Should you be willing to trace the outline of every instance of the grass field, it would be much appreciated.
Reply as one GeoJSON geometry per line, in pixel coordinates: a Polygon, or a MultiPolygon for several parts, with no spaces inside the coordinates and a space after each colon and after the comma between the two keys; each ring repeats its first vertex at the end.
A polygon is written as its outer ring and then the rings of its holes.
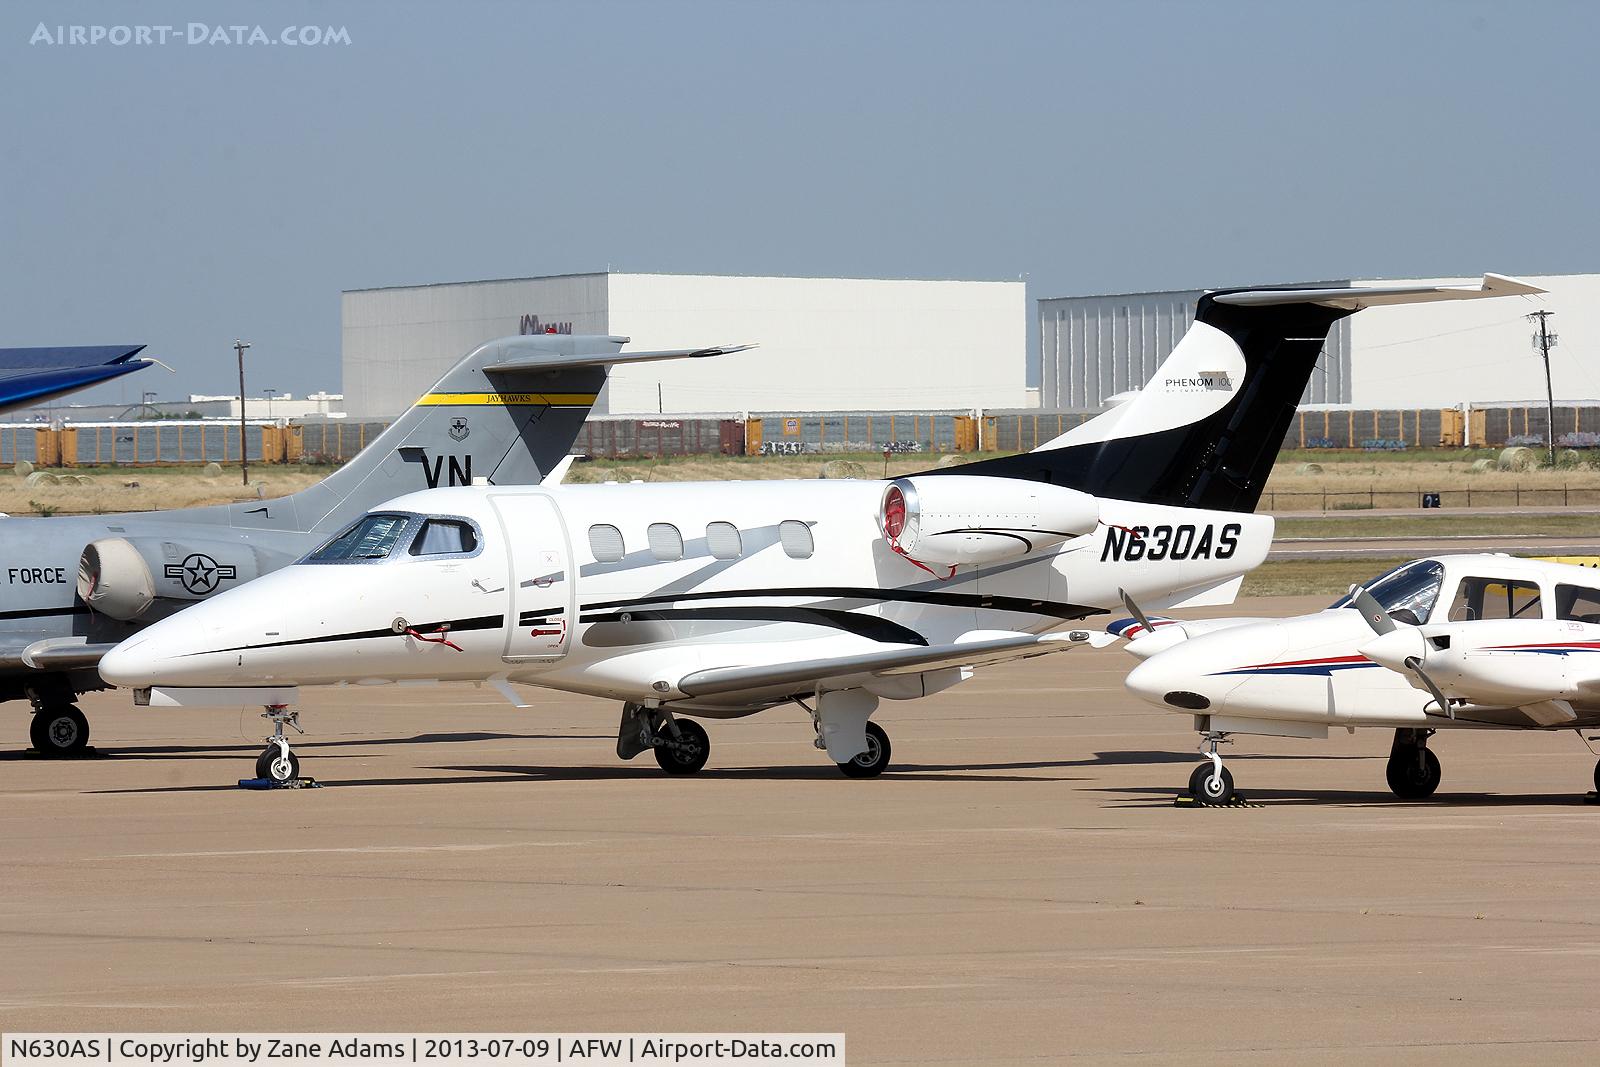
{"type": "MultiPolygon", "coordinates": [[[[1474,460],[1499,454],[1493,451],[1425,450],[1400,453],[1338,453],[1307,451],[1282,453],[1268,483],[1264,509],[1297,511],[1317,507],[1323,492],[1330,494],[1330,511],[1352,508],[1350,518],[1285,518],[1278,528],[1282,537],[1370,536],[1376,518],[1360,515],[1370,490],[1378,507],[1414,507],[1419,491],[1457,492],[1468,488],[1484,494],[1482,505],[1511,504],[1517,486],[1526,493],[1523,502],[1547,510],[1560,507],[1563,486],[1570,504],[1600,507],[1600,470],[1585,467],[1553,470],[1473,472],[1474,460]],[[1274,509],[1270,494],[1309,494],[1280,500],[1274,509]],[[1300,473],[1307,462],[1319,464],[1321,473],[1300,473]]],[[[100,513],[194,506],[285,494],[317,482],[331,467],[256,466],[248,489],[240,484],[236,466],[209,478],[197,468],[75,468],[71,473],[88,478],[88,485],[27,486],[22,478],[0,474],[0,511],[17,515],[52,513],[100,513]]],[[[914,454],[885,457],[870,454],[757,457],[694,457],[576,462],[567,478],[570,483],[760,479],[814,479],[822,476],[882,478],[986,458],[977,454],[914,454]]],[[[1383,533],[1497,533],[1506,531],[1505,516],[1484,517],[1467,514],[1459,497],[1448,497],[1445,510],[1383,520],[1383,533]]],[[[1588,533],[1592,519],[1576,514],[1541,514],[1518,520],[1518,531],[1559,534],[1588,533]]]]}
{"type": "Polygon", "coordinates": [[[1382,558],[1365,558],[1349,560],[1296,560],[1268,561],[1245,576],[1240,595],[1244,597],[1326,595],[1330,602],[1347,591],[1349,585],[1370,579],[1411,558],[1407,555],[1382,558]]]}
{"type": "Polygon", "coordinates": [[[1600,531],[1600,516],[1587,512],[1472,515],[1433,511],[1407,515],[1375,515],[1352,512],[1347,517],[1279,518],[1276,524],[1276,538],[1314,538],[1497,535],[1509,533],[1589,536],[1600,531]]]}

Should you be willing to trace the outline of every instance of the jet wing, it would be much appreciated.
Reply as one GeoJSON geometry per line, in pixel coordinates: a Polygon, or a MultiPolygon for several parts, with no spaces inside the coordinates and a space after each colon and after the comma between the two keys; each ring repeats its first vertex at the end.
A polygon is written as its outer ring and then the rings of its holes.
{"type": "Polygon", "coordinates": [[[32,669],[37,670],[68,670],[95,667],[102,657],[116,647],[116,642],[95,644],[88,643],[82,638],[64,637],[30,641],[26,644],[0,645],[0,670],[32,669]]]}
{"type": "MultiPolygon", "coordinates": [[[[485,365],[482,369],[487,373],[510,373],[649,362],[671,359],[690,358],[704,358],[734,353],[755,348],[754,344],[720,346],[704,348],[649,351],[623,351],[604,353],[561,354],[537,349],[520,353],[517,350],[517,338],[508,338],[503,342],[506,358],[498,362],[485,365]]],[[[625,337],[612,340],[626,342],[625,337]]]]}
{"type": "Polygon", "coordinates": [[[1103,647],[1117,639],[1111,635],[1095,631],[1076,630],[1042,635],[1003,633],[944,645],[907,647],[853,655],[774,664],[713,668],[694,671],[679,680],[677,690],[693,698],[789,685],[802,686],[863,675],[889,676],[920,673],[950,667],[976,667],[1053,653],[1080,646],[1103,647]]]}
{"type": "Polygon", "coordinates": [[[150,366],[154,361],[133,358],[146,347],[142,345],[121,345],[0,349],[0,412],[6,412],[58,397],[150,366]]]}

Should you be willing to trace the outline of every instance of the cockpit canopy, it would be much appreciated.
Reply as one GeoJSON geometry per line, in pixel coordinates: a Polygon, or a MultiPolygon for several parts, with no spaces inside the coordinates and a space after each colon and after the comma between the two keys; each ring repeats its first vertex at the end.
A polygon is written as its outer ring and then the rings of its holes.
{"type": "Polygon", "coordinates": [[[428,516],[404,512],[374,512],[366,515],[307,556],[302,562],[312,564],[370,564],[405,558],[460,558],[476,555],[481,545],[480,530],[471,520],[454,516],[428,516]]]}
{"type": "MultiPolygon", "coordinates": [[[[1417,560],[1400,565],[1364,584],[1365,588],[1391,616],[1405,612],[1399,620],[1417,624],[1428,620],[1437,600],[1444,581],[1445,569],[1438,560],[1417,560]]],[[[1348,594],[1332,605],[1332,609],[1354,607],[1352,599],[1348,594]]]]}
{"type": "MultiPolygon", "coordinates": [[[[1600,624],[1600,574],[1574,566],[1546,562],[1529,567],[1529,562],[1507,557],[1468,555],[1409,561],[1363,584],[1395,621],[1410,624],[1490,620],[1551,619],[1600,624]]],[[[1354,606],[1348,595],[1330,606],[1333,610],[1354,606]]]]}

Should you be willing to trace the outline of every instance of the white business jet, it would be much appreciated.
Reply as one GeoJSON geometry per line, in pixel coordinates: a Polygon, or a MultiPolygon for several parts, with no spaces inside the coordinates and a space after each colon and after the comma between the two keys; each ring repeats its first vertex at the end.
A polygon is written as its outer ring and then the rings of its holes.
{"type": "Polygon", "coordinates": [[[1254,289],[1205,294],[1194,324],[1146,387],[1124,403],[1032,452],[887,481],[741,482],[537,487],[479,486],[412,493],[377,508],[295,565],[195,607],[122,643],[99,663],[106,681],[139,690],[151,705],[264,704],[277,729],[257,764],[262,777],[295,778],[299,766],[282,733],[300,686],[432,681],[522,683],[623,701],[617,752],[626,759],[648,748],[668,773],[695,773],[706,763],[710,742],[695,718],[732,718],[791,703],[809,712],[817,745],[849,776],[876,776],[890,764],[890,737],[871,717],[882,699],[917,699],[959,684],[977,667],[1113,640],[1083,629],[1056,630],[1117,606],[1121,592],[1167,608],[1231,603],[1243,575],[1265,558],[1273,519],[1251,514],[1331,324],[1367,305],[1538,293],[1511,279],[1486,276],[1481,287],[1254,289]]]}
{"type": "Polygon", "coordinates": [[[1203,803],[1223,804],[1233,800],[1233,778],[1217,754],[1217,744],[1237,733],[1325,739],[1329,728],[1378,727],[1396,731],[1386,777],[1395,796],[1414,800],[1432,796],[1441,779],[1441,764],[1426,742],[1440,729],[1584,730],[1600,726],[1600,572],[1579,566],[1496,555],[1454,555],[1412,561],[1385,573],[1321,612],[1285,620],[1213,620],[1196,623],[1138,617],[1108,628],[1130,639],[1129,651],[1145,660],[1126,679],[1129,690],[1158,707],[1193,715],[1209,757],[1191,775],[1190,792],[1203,803]]]}

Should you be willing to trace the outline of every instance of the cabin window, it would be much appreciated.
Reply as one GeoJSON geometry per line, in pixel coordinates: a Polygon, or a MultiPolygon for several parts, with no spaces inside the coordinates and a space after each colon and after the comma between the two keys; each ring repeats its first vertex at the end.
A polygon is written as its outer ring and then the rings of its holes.
{"type": "Polygon", "coordinates": [[[650,550],[655,559],[665,562],[680,560],[684,553],[683,539],[679,530],[674,525],[666,523],[653,523],[648,526],[647,534],[650,550]]]}
{"type": "Polygon", "coordinates": [[[308,557],[311,562],[353,562],[388,558],[397,543],[415,516],[395,514],[369,514],[308,557]]]}
{"type": "Polygon", "coordinates": [[[603,563],[614,563],[619,561],[625,556],[625,547],[622,534],[617,527],[607,524],[595,524],[589,528],[589,540],[592,554],[597,561],[603,563]]]}
{"type": "Polygon", "coordinates": [[[1485,619],[1535,619],[1543,617],[1539,587],[1536,583],[1499,578],[1479,577],[1466,577],[1461,582],[1449,613],[1449,621],[1473,621],[1485,619]]]}
{"type": "Polygon", "coordinates": [[[742,543],[740,533],[737,527],[728,522],[712,522],[706,527],[706,537],[708,548],[713,557],[724,560],[737,559],[742,553],[742,543]]]}
{"type": "Polygon", "coordinates": [[[470,553],[475,551],[478,543],[476,533],[469,523],[455,520],[430,519],[425,522],[419,535],[415,538],[409,551],[412,556],[423,556],[470,553]]]}
{"type": "Polygon", "coordinates": [[[1564,584],[1557,584],[1556,591],[1557,619],[1573,621],[1600,625],[1600,590],[1564,584]]]}
{"type": "Polygon", "coordinates": [[[803,559],[811,557],[814,551],[814,540],[810,524],[797,520],[784,520],[779,527],[780,541],[784,551],[790,558],[803,559]]]}

